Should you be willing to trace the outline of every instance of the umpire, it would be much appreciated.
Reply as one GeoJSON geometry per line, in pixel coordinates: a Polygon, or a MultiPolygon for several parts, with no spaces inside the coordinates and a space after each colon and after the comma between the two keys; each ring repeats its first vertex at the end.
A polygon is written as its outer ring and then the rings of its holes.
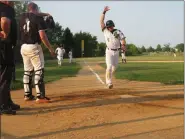
{"type": "Polygon", "coordinates": [[[0,0],[0,25],[1,23],[0,30],[0,114],[8,114],[12,115],[16,114],[16,110],[20,109],[20,106],[16,104],[14,104],[11,98],[10,91],[10,86],[12,78],[12,70],[14,66],[14,58],[13,47],[15,47],[17,38],[17,32],[15,16],[15,11],[13,7],[14,7],[14,2],[10,1],[2,1],[0,0]]]}

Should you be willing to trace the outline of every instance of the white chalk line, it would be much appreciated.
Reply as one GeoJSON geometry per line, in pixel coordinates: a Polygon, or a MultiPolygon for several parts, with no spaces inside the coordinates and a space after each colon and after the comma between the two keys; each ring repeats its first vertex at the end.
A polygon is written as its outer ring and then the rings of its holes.
{"type": "Polygon", "coordinates": [[[84,62],[92,73],[96,76],[97,80],[100,81],[104,86],[105,84],[105,83],[95,71],[87,64],[85,60],[84,61],[84,62]]]}

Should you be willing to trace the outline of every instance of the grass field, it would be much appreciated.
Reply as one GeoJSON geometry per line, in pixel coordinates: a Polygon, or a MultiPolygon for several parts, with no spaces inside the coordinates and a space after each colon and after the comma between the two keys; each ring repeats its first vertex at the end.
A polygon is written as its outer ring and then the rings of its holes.
{"type": "MultiPolygon", "coordinates": [[[[183,84],[184,82],[184,63],[132,63],[122,64],[120,63],[115,74],[115,77],[118,79],[125,79],[139,81],[145,81],[156,82],[160,82],[164,84],[183,84]]],[[[105,67],[105,64],[100,64],[104,67],[105,67]]]]}
{"type": "MultiPolygon", "coordinates": [[[[156,54],[154,55],[150,55],[134,56],[127,56],[127,61],[184,61],[184,55],[182,54],[176,56],[178,57],[173,57],[173,55],[172,55],[156,54]]],[[[105,61],[105,57],[95,57],[91,58],[85,58],[85,60],[87,60],[89,62],[101,61],[105,61]]],[[[77,57],[76,61],[80,61],[79,57],[78,59],[77,57]]]]}
{"type": "MultiPolygon", "coordinates": [[[[61,67],[58,67],[57,62],[56,60],[52,61],[46,61],[45,64],[45,71],[44,75],[45,75],[44,79],[45,83],[52,82],[50,81],[55,81],[65,77],[74,77],[78,72],[81,68],[81,66],[77,63],[73,63],[69,64],[68,61],[64,60],[64,62],[61,67]]],[[[18,65],[16,68],[16,81],[12,83],[11,88],[13,90],[19,89],[24,87],[23,86],[22,80],[24,72],[23,67],[23,65],[18,65]]]]}

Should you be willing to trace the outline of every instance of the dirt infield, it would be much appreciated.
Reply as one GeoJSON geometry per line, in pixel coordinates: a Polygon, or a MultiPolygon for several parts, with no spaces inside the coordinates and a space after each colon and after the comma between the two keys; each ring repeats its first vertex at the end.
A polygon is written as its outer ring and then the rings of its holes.
{"type": "Polygon", "coordinates": [[[104,83],[104,69],[97,64],[92,62],[90,63],[85,63],[82,61],[83,68],[79,73],[77,77],[63,79],[46,85],[47,95],[52,99],[52,103],[46,104],[35,104],[35,102],[23,102],[23,90],[13,91],[12,94],[16,103],[21,104],[22,108],[15,116],[2,116],[1,121],[2,139],[72,139],[150,139],[183,139],[184,113],[184,86],[180,85],[166,86],[159,83],[143,82],[113,79],[114,87],[112,90],[108,90],[103,83],[104,83]]]}

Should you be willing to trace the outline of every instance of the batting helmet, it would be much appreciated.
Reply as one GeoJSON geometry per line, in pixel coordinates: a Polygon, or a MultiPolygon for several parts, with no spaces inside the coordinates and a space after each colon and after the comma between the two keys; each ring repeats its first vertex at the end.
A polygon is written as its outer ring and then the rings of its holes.
{"type": "Polygon", "coordinates": [[[115,27],[115,25],[113,21],[112,20],[108,20],[106,23],[106,27],[115,27]]]}

